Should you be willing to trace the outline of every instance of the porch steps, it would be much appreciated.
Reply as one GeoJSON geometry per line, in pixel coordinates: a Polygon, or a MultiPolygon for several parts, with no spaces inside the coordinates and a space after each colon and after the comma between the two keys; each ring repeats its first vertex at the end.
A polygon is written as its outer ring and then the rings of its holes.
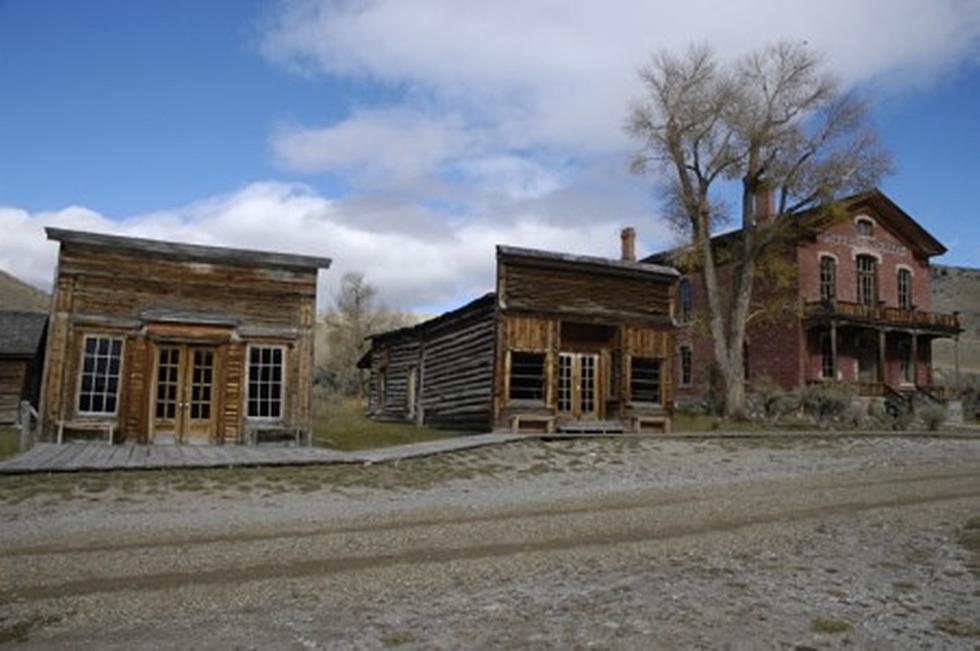
{"type": "Polygon", "coordinates": [[[584,421],[563,423],[559,423],[556,428],[558,434],[625,434],[625,429],[620,421],[603,421],[597,420],[595,421],[584,421]]]}

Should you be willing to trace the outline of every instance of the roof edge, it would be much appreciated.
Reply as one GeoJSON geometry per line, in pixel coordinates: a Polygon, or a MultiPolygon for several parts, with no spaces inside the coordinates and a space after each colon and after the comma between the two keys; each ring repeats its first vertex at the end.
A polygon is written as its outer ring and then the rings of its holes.
{"type": "Polygon", "coordinates": [[[175,257],[204,262],[222,262],[232,264],[260,264],[277,267],[299,269],[328,269],[333,262],[330,258],[307,255],[197,244],[192,244],[153,239],[121,236],[58,228],[49,226],[44,228],[48,239],[62,243],[81,245],[171,258],[175,257]]]}

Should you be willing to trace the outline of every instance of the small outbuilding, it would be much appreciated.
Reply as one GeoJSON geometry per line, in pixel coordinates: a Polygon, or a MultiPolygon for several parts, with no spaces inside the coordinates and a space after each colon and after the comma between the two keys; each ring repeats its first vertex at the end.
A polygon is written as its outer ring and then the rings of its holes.
{"type": "Polygon", "coordinates": [[[358,366],[371,370],[369,415],[378,419],[408,420],[445,428],[523,432],[668,432],[672,410],[672,370],[674,289],[679,273],[671,267],[635,262],[633,229],[623,230],[623,259],[615,260],[498,245],[496,291],[435,319],[372,337],[371,347],[358,366]]]}
{"type": "Polygon", "coordinates": [[[60,243],[49,330],[41,401],[42,437],[57,441],[71,433],[83,431],[115,440],[145,443],[236,444],[279,438],[309,445],[313,426],[313,333],[318,269],[330,267],[328,258],[186,244],[48,228],[47,237],[60,243]]]}
{"type": "Polygon", "coordinates": [[[48,315],[43,313],[12,311],[0,311],[0,424],[17,423],[20,403],[25,401],[37,407],[41,381],[41,370],[43,359],[43,351],[48,315]]]}

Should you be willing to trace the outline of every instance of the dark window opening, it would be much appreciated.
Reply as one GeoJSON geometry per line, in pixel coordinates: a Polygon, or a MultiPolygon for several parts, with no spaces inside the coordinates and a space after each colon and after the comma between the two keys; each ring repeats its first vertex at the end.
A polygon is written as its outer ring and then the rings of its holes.
{"type": "Polygon", "coordinates": [[[868,219],[859,219],[856,224],[856,228],[859,235],[866,236],[870,236],[873,234],[874,226],[873,222],[868,219]]]}
{"type": "Polygon", "coordinates": [[[633,357],[631,361],[631,398],[633,402],[641,402],[661,404],[661,364],[659,359],[637,357],[633,357]]]}
{"type": "Polygon", "coordinates": [[[825,379],[834,379],[836,374],[835,369],[832,340],[830,335],[824,335],[821,340],[821,377],[825,379]]]}
{"type": "Polygon", "coordinates": [[[911,272],[907,269],[899,269],[897,277],[898,297],[899,308],[903,310],[910,310],[912,306],[911,289],[911,272]]]}
{"type": "Polygon", "coordinates": [[[511,351],[510,383],[509,396],[510,400],[526,400],[543,401],[545,397],[545,355],[541,353],[534,353],[511,351]]]}
{"type": "Polygon", "coordinates": [[[688,278],[683,278],[679,281],[678,290],[680,314],[679,313],[680,321],[685,322],[689,321],[691,317],[692,307],[692,294],[690,282],[688,278]]]}

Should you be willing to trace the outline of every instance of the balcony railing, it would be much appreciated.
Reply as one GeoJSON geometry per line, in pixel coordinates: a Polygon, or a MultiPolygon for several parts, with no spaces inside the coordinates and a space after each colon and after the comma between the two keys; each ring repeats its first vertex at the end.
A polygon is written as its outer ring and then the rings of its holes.
{"type": "Polygon", "coordinates": [[[804,318],[825,317],[836,317],[853,321],[864,321],[896,325],[933,327],[957,331],[960,327],[958,315],[923,311],[916,309],[906,310],[880,305],[871,306],[858,303],[832,300],[828,301],[804,302],[804,318]]]}

